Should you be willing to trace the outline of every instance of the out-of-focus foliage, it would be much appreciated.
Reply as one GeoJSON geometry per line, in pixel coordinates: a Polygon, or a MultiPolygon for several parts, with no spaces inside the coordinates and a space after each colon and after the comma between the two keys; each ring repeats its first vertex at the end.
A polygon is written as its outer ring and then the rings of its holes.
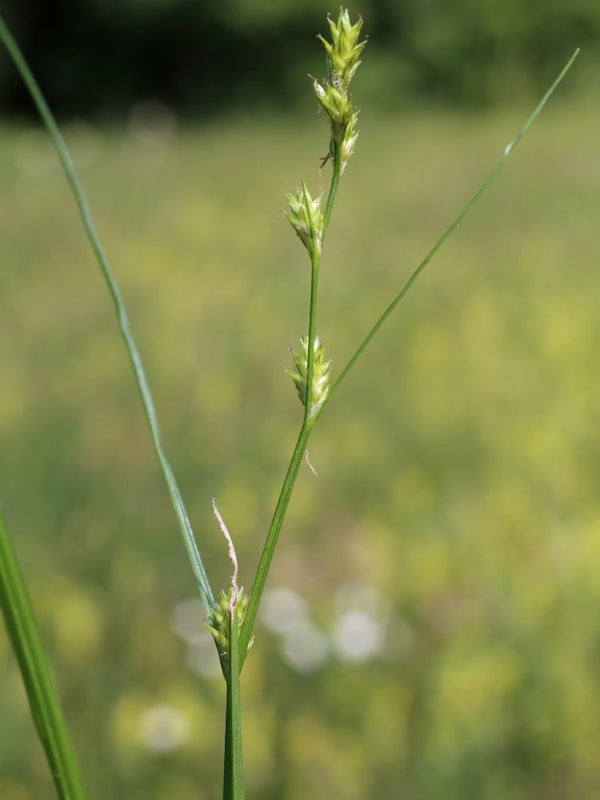
{"type": "MultiPolygon", "coordinates": [[[[600,332],[598,108],[584,97],[577,103],[554,102],[512,157],[507,170],[387,325],[318,424],[309,454],[318,475],[302,470],[269,583],[270,591],[244,676],[248,796],[264,800],[417,798],[421,800],[596,799],[599,785],[600,530],[597,344],[600,332]]],[[[4,128],[0,134],[0,494],[31,591],[91,798],[198,800],[217,797],[221,771],[223,686],[178,532],[162,485],[111,308],[50,146],[39,131],[4,128]]],[[[245,584],[251,576],[299,420],[300,408],[288,376],[289,348],[306,328],[307,260],[279,209],[301,173],[318,190],[318,154],[327,147],[322,122],[231,119],[226,125],[178,129],[170,116],[150,127],[135,119],[125,132],[69,127],[66,132],[148,363],[166,441],[216,590],[228,581],[229,561],[209,503],[214,495],[235,539],[245,584]]],[[[516,109],[488,115],[422,114],[389,119],[363,113],[357,155],[346,173],[325,250],[319,332],[338,370],[366,329],[508,143],[527,111],[516,109]]],[[[50,797],[52,791],[8,643],[0,637],[0,798],[12,800],[50,797]]]]}
{"type": "MultiPolygon", "coordinates": [[[[265,105],[289,108],[308,96],[306,73],[318,74],[322,55],[314,34],[328,31],[324,15],[337,9],[322,0],[92,0],[49,0],[21,3],[14,0],[4,12],[55,109],[64,115],[120,114],[129,110],[136,101],[157,98],[179,112],[203,118],[241,106],[253,109],[265,105]]],[[[540,92],[576,47],[582,46],[588,67],[580,72],[582,82],[597,69],[600,58],[600,4],[586,0],[459,0],[366,0],[349,8],[353,17],[361,12],[373,45],[360,77],[381,106],[398,110],[409,100],[485,105],[507,98],[529,97],[540,92]]],[[[5,110],[31,113],[30,103],[4,53],[0,57],[0,92],[5,110]]]]}

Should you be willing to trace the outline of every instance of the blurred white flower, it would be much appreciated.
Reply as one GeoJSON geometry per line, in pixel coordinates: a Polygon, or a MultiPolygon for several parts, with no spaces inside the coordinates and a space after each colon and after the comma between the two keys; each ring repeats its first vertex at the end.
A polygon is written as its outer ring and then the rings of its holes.
{"type": "Polygon", "coordinates": [[[306,600],[293,590],[286,587],[276,588],[265,592],[261,601],[260,614],[260,621],[270,630],[275,633],[282,634],[292,629],[308,616],[308,608],[306,600]]]}
{"type": "Polygon", "coordinates": [[[206,678],[213,678],[221,674],[217,652],[213,637],[206,623],[206,616],[203,604],[198,598],[191,598],[180,602],[174,606],[171,616],[171,629],[189,645],[186,660],[187,665],[193,672],[206,678]]]}
{"type": "Polygon", "coordinates": [[[205,678],[214,678],[221,675],[221,670],[215,640],[207,627],[201,635],[196,636],[195,640],[190,644],[187,652],[186,663],[190,670],[205,678]]]}
{"type": "Polygon", "coordinates": [[[335,621],[332,633],[333,648],[339,659],[343,661],[356,662],[366,661],[380,656],[384,650],[385,638],[384,625],[371,614],[364,611],[348,611],[339,615],[335,621]]]}
{"type": "Polygon", "coordinates": [[[207,631],[206,620],[206,616],[202,602],[197,598],[192,598],[176,603],[171,614],[171,628],[176,634],[189,643],[194,643],[198,637],[202,637],[207,631]]]}
{"type": "Polygon", "coordinates": [[[167,704],[157,704],[146,709],[140,717],[139,734],[142,741],[148,748],[156,751],[165,752],[177,749],[188,741],[190,733],[190,725],[186,717],[175,707],[167,704]]]}
{"type": "Polygon", "coordinates": [[[315,671],[325,665],[329,656],[330,646],[328,637],[315,623],[308,619],[302,619],[293,627],[286,632],[284,636],[283,655],[288,664],[297,671],[304,674],[315,671]]]}

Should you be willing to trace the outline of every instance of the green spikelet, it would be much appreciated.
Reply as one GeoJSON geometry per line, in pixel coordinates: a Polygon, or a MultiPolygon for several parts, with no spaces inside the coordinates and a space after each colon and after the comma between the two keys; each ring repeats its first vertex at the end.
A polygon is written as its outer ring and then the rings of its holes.
{"type": "Polygon", "coordinates": [[[328,21],[332,38],[331,44],[323,36],[318,37],[325,47],[328,60],[330,82],[339,86],[345,91],[360,64],[360,56],[366,44],[366,40],[359,44],[358,40],[363,23],[361,16],[354,25],[351,24],[348,10],[341,9],[336,23],[328,16],[328,21]]]}
{"type": "Polygon", "coordinates": [[[326,52],[328,68],[328,78],[322,84],[313,78],[313,86],[317,99],[330,118],[332,138],[341,149],[341,172],[343,173],[348,161],[354,150],[358,134],[356,126],[358,112],[353,105],[351,93],[347,89],[361,62],[360,57],[367,41],[358,42],[363,22],[360,16],[356,24],[351,24],[348,10],[341,9],[336,23],[328,17],[332,41],[328,41],[322,36],[318,37],[323,44],[326,52]]]}
{"type": "MultiPolygon", "coordinates": [[[[329,392],[331,371],[331,362],[325,360],[324,349],[317,335],[314,341],[314,347],[311,404],[309,418],[314,417],[320,409],[325,401],[329,392]]],[[[308,337],[301,337],[301,348],[299,353],[292,352],[295,370],[286,370],[286,372],[293,380],[301,403],[306,406],[307,399],[308,337]]]]}
{"type": "Polygon", "coordinates": [[[288,203],[288,208],[285,215],[310,254],[313,255],[313,249],[320,253],[323,233],[323,212],[321,207],[322,195],[312,198],[303,180],[300,187],[295,194],[287,193],[285,196],[288,203]]]}
{"type": "MultiPolygon", "coordinates": [[[[221,591],[212,608],[208,622],[208,626],[216,643],[221,661],[227,663],[230,650],[229,638],[230,634],[230,611],[233,588],[229,587],[227,591],[221,591]]],[[[248,606],[249,598],[241,586],[237,591],[237,596],[234,606],[234,615],[240,632],[248,606]]],[[[248,651],[254,642],[252,637],[248,645],[248,651]]]]}

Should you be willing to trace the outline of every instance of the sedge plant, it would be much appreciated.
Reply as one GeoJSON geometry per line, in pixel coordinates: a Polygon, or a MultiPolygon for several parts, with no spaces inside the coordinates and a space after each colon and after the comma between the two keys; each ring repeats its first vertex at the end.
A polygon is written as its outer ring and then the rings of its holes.
{"type": "MultiPolygon", "coordinates": [[[[130,325],[125,304],[97,234],[84,193],[57,124],[13,37],[0,16],[0,35],[24,81],[53,142],[78,207],[81,219],[113,302],[122,338],[132,367],[156,453],[171,500],[217,650],[226,687],[223,799],[240,800],[245,797],[242,746],[240,675],[252,643],[255,620],[293,489],[316,423],[368,345],[438,251],[492,183],[519,142],[567,72],[579,51],[575,52],[521,128],[506,147],[495,167],[372,325],[334,381],[331,364],[317,330],[318,285],[324,246],[340,183],[357,144],[359,112],[350,93],[350,84],[361,62],[366,40],[361,38],[362,18],[352,23],[348,11],[342,8],[337,19],[328,18],[330,39],[319,36],[326,54],[327,74],[322,82],[311,76],[313,92],[329,123],[329,144],[320,168],[331,167],[328,191],[313,195],[303,179],[295,192],[286,195],[287,206],[285,214],[308,257],[310,269],[307,334],[301,337],[288,371],[302,407],[298,434],[266,535],[253,584],[249,591],[238,585],[238,565],[233,540],[214,500],[213,508],[217,523],[227,542],[233,572],[229,586],[218,594],[213,593],[179,489],[163,447],[159,425],[145,371],[130,325]]],[[[29,698],[33,718],[46,753],[59,798],[76,800],[85,797],[78,769],[27,593],[26,586],[5,523],[0,515],[0,600],[8,631],[29,698]]]]}

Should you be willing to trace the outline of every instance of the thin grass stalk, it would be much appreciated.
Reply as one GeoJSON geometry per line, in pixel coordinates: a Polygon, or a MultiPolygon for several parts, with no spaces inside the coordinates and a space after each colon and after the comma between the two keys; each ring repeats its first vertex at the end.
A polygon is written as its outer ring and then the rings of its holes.
{"type": "MultiPolygon", "coordinates": [[[[303,426],[307,426],[310,432],[314,424],[313,417],[313,390],[314,360],[315,356],[314,347],[316,332],[318,291],[318,284],[321,248],[314,247],[311,259],[311,274],[309,308],[308,333],[308,353],[307,362],[306,393],[303,426]]],[[[315,241],[316,235],[311,220],[311,238],[315,241]]]]}
{"type": "MultiPolygon", "coordinates": [[[[341,156],[339,146],[333,143],[333,168],[324,217],[321,247],[314,250],[311,260],[311,280],[308,319],[309,328],[308,335],[307,392],[303,419],[298,436],[278,498],[258,566],[240,636],[240,649],[242,665],[246,656],[260,602],[275,550],[301,464],[304,458],[308,442],[315,423],[319,415],[311,416],[314,356],[314,344],[316,332],[318,281],[320,262],[320,251],[324,242],[326,230],[331,216],[341,175],[341,156]]],[[[311,229],[311,235],[315,237],[315,232],[311,229]]]]}
{"type": "Polygon", "coordinates": [[[331,144],[333,168],[331,181],[325,208],[323,224],[323,240],[327,231],[335,202],[337,191],[341,177],[341,147],[332,137],[331,144]]]}
{"type": "Polygon", "coordinates": [[[45,653],[23,575],[2,514],[0,509],[0,602],[9,638],[19,666],[28,699],[32,717],[45,753],[59,800],[86,800],[74,751],[45,653]]]}
{"type": "Polygon", "coordinates": [[[226,677],[227,688],[226,709],[226,727],[223,800],[245,800],[245,786],[243,762],[243,749],[241,711],[240,676],[242,664],[240,657],[240,641],[238,633],[238,626],[237,609],[235,604],[231,611],[229,640],[230,642],[229,667],[226,677]]]}
{"type": "Polygon", "coordinates": [[[241,630],[239,644],[242,662],[245,660],[259,606],[276,546],[300,467],[304,459],[311,429],[307,423],[303,421],[278,498],[262,552],[259,561],[243,625],[241,630]]]}

